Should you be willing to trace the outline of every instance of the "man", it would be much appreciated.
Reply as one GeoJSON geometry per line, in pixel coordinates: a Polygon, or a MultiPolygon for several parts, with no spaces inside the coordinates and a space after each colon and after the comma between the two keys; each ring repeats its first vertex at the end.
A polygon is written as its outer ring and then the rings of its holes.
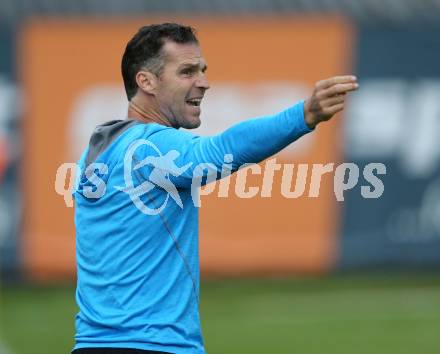
{"type": "Polygon", "coordinates": [[[318,83],[311,97],[275,115],[244,121],[218,135],[210,137],[199,137],[178,128],[197,128],[200,124],[200,104],[209,85],[205,73],[207,66],[192,28],[175,24],[162,24],[142,27],[128,43],[122,59],[122,73],[129,102],[128,119],[123,121],[113,121],[96,128],[79,163],[83,172],[75,196],[76,210],[78,282],[76,298],[80,309],[76,321],[76,343],[74,353],[161,353],[194,354],[205,353],[200,326],[198,307],[199,297],[198,211],[193,202],[193,178],[206,178],[207,174],[218,178],[226,155],[232,157],[232,167],[235,172],[243,163],[256,163],[274,154],[344,108],[345,93],[357,89],[356,77],[348,76],[335,77],[318,83]]]}

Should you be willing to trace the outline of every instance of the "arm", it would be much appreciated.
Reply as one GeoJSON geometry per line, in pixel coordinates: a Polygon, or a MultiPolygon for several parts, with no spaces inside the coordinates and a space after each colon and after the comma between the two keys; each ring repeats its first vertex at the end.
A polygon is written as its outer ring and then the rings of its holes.
{"type": "MultiPolygon", "coordinates": [[[[172,128],[164,128],[150,135],[147,139],[157,147],[160,152],[164,155],[173,150],[178,152],[174,162],[177,167],[192,164],[179,178],[172,180],[176,185],[182,187],[190,186],[195,171],[200,170],[196,167],[201,164],[209,164],[208,172],[216,174],[221,171],[226,155],[230,155],[232,159],[232,168],[235,172],[243,163],[257,163],[278,152],[286,146],[311,130],[305,123],[303,111],[304,102],[300,102],[277,114],[247,120],[234,125],[220,134],[207,137],[202,137],[194,135],[189,132],[172,128]]],[[[141,151],[143,157],[152,152],[141,151]]],[[[139,156],[139,160],[143,159],[139,156]]]]}
{"type": "Polygon", "coordinates": [[[235,125],[220,134],[210,137],[204,137],[196,136],[188,132],[170,128],[163,128],[147,138],[158,147],[163,155],[174,149],[178,153],[174,163],[178,166],[191,165],[182,175],[172,181],[181,187],[188,187],[191,183],[195,169],[200,164],[209,164],[208,172],[218,175],[225,161],[225,155],[232,155],[232,168],[235,172],[243,163],[257,163],[276,153],[305,134],[313,130],[320,122],[328,120],[343,108],[346,92],[357,89],[356,79],[351,76],[341,76],[318,82],[311,97],[304,102],[302,101],[287,109],[277,114],[248,120],[235,125]]]}

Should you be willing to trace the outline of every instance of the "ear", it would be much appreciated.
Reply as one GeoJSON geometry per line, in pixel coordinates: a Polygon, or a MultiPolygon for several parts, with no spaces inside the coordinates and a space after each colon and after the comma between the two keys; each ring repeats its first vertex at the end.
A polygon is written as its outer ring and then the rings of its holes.
{"type": "Polygon", "coordinates": [[[135,78],[138,88],[146,93],[155,95],[154,94],[158,83],[158,78],[152,73],[148,71],[144,71],[142,70],[137,73],[135,78]]]}

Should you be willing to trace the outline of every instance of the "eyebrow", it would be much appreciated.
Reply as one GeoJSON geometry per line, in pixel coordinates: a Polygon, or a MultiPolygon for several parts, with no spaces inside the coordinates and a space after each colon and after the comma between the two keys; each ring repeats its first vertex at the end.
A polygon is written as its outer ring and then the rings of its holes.
{"type": "Polygon", "coordinates": [[[203,71],[204,73],[207,69],[208,68],[206,64],[201,65],[199,64],[187,63],[180,65],[179,70],[180,70],[184,68],[188,68],[197,69],[201,66],[202,73],[203,71]]]}

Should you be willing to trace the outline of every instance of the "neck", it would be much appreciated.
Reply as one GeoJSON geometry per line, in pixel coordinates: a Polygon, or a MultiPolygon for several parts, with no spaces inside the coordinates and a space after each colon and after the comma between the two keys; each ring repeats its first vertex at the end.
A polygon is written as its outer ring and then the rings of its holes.
{"type": "Polygon", "coordinates": [[[130,100],[128,110],[128,115],[129,119],[133,119],[148,123],[156,123],[167,126],[171,126],[169,122],[164,119],[158,112],[153,109],[144,108],[130,100]]]}

